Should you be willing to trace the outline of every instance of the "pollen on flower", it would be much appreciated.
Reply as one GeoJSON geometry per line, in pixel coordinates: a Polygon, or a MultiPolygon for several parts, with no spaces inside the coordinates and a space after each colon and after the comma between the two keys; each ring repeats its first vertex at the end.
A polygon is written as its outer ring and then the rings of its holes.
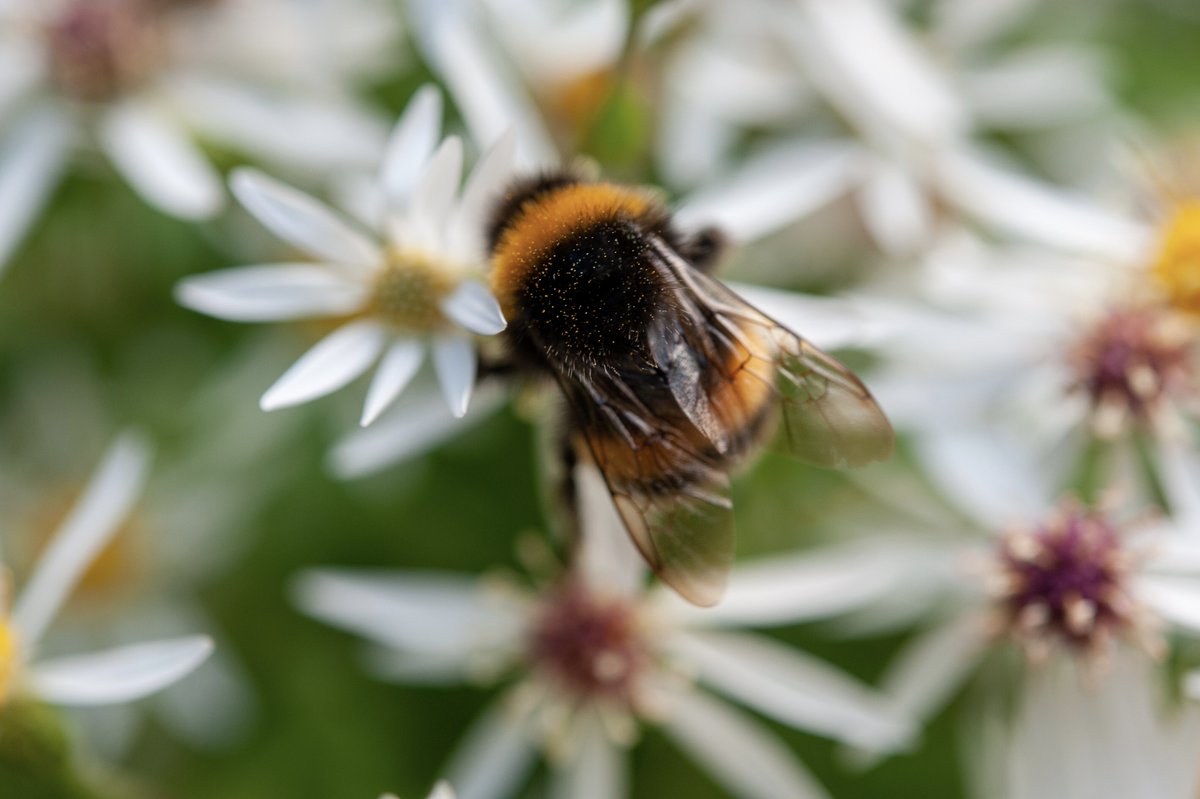
{"type": "Polygon", "coordinates": [[[622,599],[597,596],[575,583],[567,582],[551,593],[533,624],[527,644],[527,656],[534,670],[563,693],[580,700],[602,699],[628,704],[634,703],[638,679],[651,659],[649,645],[635,607],[622,599]]]}
{"type": "Polygon", "coordinates": [[[371,300],[371,313],[403,332],[430,332],[446,326],[447,321],[440,308],[440,303],[457,287],[458,279],[453,269],[418,252],[399,250],[390,254],[386,266],[376,275],[371,300]]]}
{"type": "Polygon", "coordinates": [[[1194,366],[1196,331],[1191,321],[1163,307],[1145,306],[1112,310],[1085,331],[1068,353],[1068,361],[1074,375],[1070,390],[1083,393],[1090,400],[1096,432],[1104,438],[1121,433],[1127,421],[1153,425],[1160,421],[1164,405],[1172,396],[1185,399],[1195,381],[1194,366]]]}
{"type": "Polygon", "coordinates": [[[996,556],[995,601],[1005,628],[1034,660],[1045,656],[1055,642],[1083,655],[1103,656],[1110,641],[1121,635],[1133,634],[1151,649],[1147,612],[1128,594],[1129,576],[1135,559],[1125,546],[1119,531],[1103,513],[1068,501],[1037,526],[1012,530],[1002,538],[996,556]]]}
{"type": "Polygon", "coordinates": [[[149,0],[72,0],[46,30],[51,75],[56,84],[67,95],[85,102],[109,101],[145,80],[161,60],[166,42],[161,26],[161,11],[149,0]]]}
{"type": "Polygon", "coordinates": [[[1153,273],[1173,307],[1190,314],[1200,315],[1200,201],[1181,203],[1165,227],[1156,260],[1153,267],[1153,273]]]}

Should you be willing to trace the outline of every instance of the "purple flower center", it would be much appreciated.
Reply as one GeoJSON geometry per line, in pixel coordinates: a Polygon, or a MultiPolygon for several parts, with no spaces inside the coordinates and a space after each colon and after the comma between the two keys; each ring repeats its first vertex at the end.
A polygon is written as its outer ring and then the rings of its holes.
{"type": "Polygon", "coordinates": [[[566,583],[550,594],[539,617],[535,621],[528,642],[528,656],[535,670],[562,690],[581,699],[601,698],[628,703],[632,701],[637,678],[649,660],[649,651],[635,608],[622,600],[594,595],[575,583],[566,583]]]}
{"type": "Polygon", "coordinates": [[[1162,402],[1172,393],[1185,392],[1193,382],[1193,359],[1194,333],[1186,321],[1164,309],[1148,307],[1113,311],[1099,321],[1079,339],[1068,356],[1075,375],[1071,390],[1083,392],[1090,400],[1102,433],[1116,434],[1127,417],[1139,422],[1153,422],[1162,402]]]}
{"type": "Polygon", "coordinates": [[[85,103],[109,101],[145,80],[160,61],[164,42],[160,25],[160,13],[155,3],[144,0],[74,0],[50,26],[46,33],[52,77],[62,92],[85,103]]]}
{"type": "Polygon", "coordinates": [[[1115,527],[1100,514],[1089,509],[1067,504],[1034,530],[1016,530],[1003,538],[998,555],[1001,576],[1000,605],[1009,629],[1022,643],[1042,646],[1054,638],[1074,648],[1093,650],[1132,624],[1133,604],[1126,591],[1130,558],[1115,527]]]}

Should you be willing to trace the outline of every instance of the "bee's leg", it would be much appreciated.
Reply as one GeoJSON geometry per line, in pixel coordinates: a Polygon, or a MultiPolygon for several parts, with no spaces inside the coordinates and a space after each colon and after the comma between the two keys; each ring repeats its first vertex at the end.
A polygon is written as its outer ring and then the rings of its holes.
{"type": "Polygon", "coordinates": [[[704,227],[689,236],[680,245],[680,254],[695,268],[708,274],[712,274],[727,248],[728,240],[725,234],[715,227],[704,227]]]}

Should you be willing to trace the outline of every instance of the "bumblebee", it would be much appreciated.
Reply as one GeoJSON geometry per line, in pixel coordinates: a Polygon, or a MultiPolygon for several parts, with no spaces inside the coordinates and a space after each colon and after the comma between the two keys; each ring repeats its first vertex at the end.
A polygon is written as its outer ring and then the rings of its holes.
{"type": "Polygon", "coordinates": [[[508,321],[506,340],[516,364],[554,377],[566,398],[573,454],[598,466],[632,540],[658,576],[692,604],[712,606],[722,597],[735,553],[729,475],[779,429],[783,451],[821,466],[861,465],[890,456],[894,436],[889,423],[863,383],[840,363],[747,303],[709,274],[720,248],[712,230],[685,237],[674,228],[665,205],[653,191],[595,181],[564,171],[514,183],[498,203],[488,235],[492,256],[491,285],[508,321]]]}

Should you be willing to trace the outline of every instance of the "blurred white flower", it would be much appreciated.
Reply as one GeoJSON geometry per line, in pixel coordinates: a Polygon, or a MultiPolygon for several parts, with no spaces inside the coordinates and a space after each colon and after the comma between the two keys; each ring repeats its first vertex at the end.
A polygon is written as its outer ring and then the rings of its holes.
{"type": "MultiPolygon", "coordinates": [[[[911,548],[912,557],[896,560],[893,577],[910,588],[896,590],[901,608],[886,602],[860,613],[858,627],[888,628],[922,619],[928,626],[901,650],[882,676],[881,687],[902,714],[922,721],[936,714],[1004,641],[1018,645],[1026,656],[1025,681],[1059,657],[1069,658],[1081,674],[1099,684],[1122,658],[1137,656],[1152,661],[1166,654],[1166,631],[1200,637],[1200,550],[1193,532],[1172,521],[1119,520],[1109,500],[1091,507],[1072,499],[1055,499],[1049,487],[1040,498],[1019,498],[993,482],[990,475],[973,469],[973,489],[958,498],[974,520],[943,531],[945,535],[911,548]]],[[[873,531],[911,541],[915,526],[898,507],[892,528],[873,531]]],[[[1082,747],[1091,735],[1111,735],[1111,730],[1090,730],[1082,724],[1074,735],[1082,747]]]]}
{"type": "MultiPolygon", "coordinates": [[[[255,540],[253,525],[266,501],[294,474],[290,445],[302,419],[277,416],[267,419],[244,399],[249,386],[262,386],[263,372],[288,350],[283,341],[259,337],[233,353],[221,368],[177,400],[152,389],[172,409],[173,445],[157,453],[156,466],[125,518],[81,575],[71,600],[64,605],[43,650],[57,652],[102,647],[152,636],[175,636],[197,629],[211,630],[219,647],[189,679],[138,705],[90,708],[73,714],[91,748],[113,761],[125,755],[148,717],[193,746],[215,748],[230,745],[246,732],[255,712],[255,695],[235,648],[224,641],[197,594],[215,583],[255,540]]],[[[36,563],[83,481],[78,468],[81,454],[100,450],[111,426],[102,379],[84,364],[42,353],[34,364],[19,364],[20,380],[0,421],[0,436],[6,443],[0,462],[0,528],[6,529],[8,565],[20,576],[36,563]]]]}
{"type": "Polygon", "coordinates": [[[431,68],[445,84],[475,141],[491,142],[510,128],[518,133],[517,164],[526,169],[558,163],[561,154],[555,138],[567,140],[562,149],[569,157],[579,134],[592,120],[614,85],[614,71],[624,46],[631,14],[627,0],[588,0],[576,4],[557,0],[518,0],[512,3],[489,0],[408,0],[417,42],[431,68]]]}
{"type": "Polygon", "coordinates": [[[240,0],[234,3],[151,2],[144,0],[17,0],[0,4],[0,221],[0,264],[4,263],[48,197],[73,147],[97,148],[145,200],[167,214],[188,219],[210,218],[225,203],[219,174],[198,146],[197,138],[209,139],[243,153],[313,175],[333,166],[363,164],[378,158],[386,130],[351,94],[352,85],[392,60],[397,38],[396,15],[376,0],[301,2],[297,0],[240,0]]]}
{"type": "MultiPolygon", "coordinates": [[[[1015,54],[1016,64],[1000,64],[994,72],[958,74],[908,27],[898,11],[881,0],[800,1],[748,8],[740,27],[721,20],[743,12],[714,3],[692,3],[716,17],[715,32],[705,45],[729,59],[739,54],[723,41],[760,15],[748,38],[758,47],[733,44],[772,62],[774,71],[757,76],[747,90],[738,79],[715,84],[730,100],[694,103],[661,126],[660,159],[684,185],[700,186],[691,202],[702,208],[707,191],[726,191],[723,183],[737,184],[747,197],[786,197],[755,211],[760,234],[784,226],[851,193],[866,229],[885,253],[902,258],[921,251],[932,242],[946,212],[1007,235],[1074,251],[1130,254],[1141,244],[1138,228],[1084,198],[1031,176],[981,144],[978,134],[1004,115],[980,115],[980,102],[1008,98],[1008,120],[1052,122],[1052,113],[1091,103],[1056,96],[1094,95],[1100,91],[1082,60],[1052,55],[1041,62],[1035,54],[1015,54]],[[795,135],[799,126],[788,119],[789,137],[770,137],[735,170],[712,148],[737,141],[728,121],[715,120],[724,106],[780,92],[784,82],[777,63],[790,65],[809,91],[798,95],[792,119],[804,104],[812,134],[795,135]],[[1020,85],[1033,80],[1038,92],[991,85],[1004,83],[1020,85]]],[[[761,112],[755,129],[771,122],[770,114],[761,112]]],[[[765,112],[790,107],[763,102],[765,112]]],[[[676,76],[676,83],[688,86],[687,73],[676,76]]]]}
{"type": "Polygon", "coordinates": [[[871,748],[888,748],[911,733],[905,720],[888,712],[871,690],[821,662],[773,640],[728,628],[779,625],[834,615],[884,598],[894,585],[878,576],[892,572],[887,552],[784,557],[735,570],[727,597],[713,610],[694,609],[664,590],[645,591],[643,563],[627,537],[599,475],[586,466],[577,471],[585,530],[573,569],[532,593],[505,581],[432,574],[362,574],[324,569],[304,575],[297,585],[297,602],[306,612],[371,640],[371,664],[382,677],[404,681],[443,683],[475,678],[494,683],[513,673],[516,681],[470,731],[446,770],[462,799],[487,799],[515,794],[540,746],[552,768],[555,796],[625,795],[625,749],[636,740],[640,721],[656,724],[734,795],[781,799],[825,796],[824,792],[778,740],[751,718],[697,686],[703,686],[792,727],[871,748]]]}
{"type": "Polygon", "coordinates": [[[362,410],[361,425],[369,425],[397,398],[417,372],[429,347],[446,403],[454,417],[465,415],[476,379],[477,353],[470,334],[489,336],[505,329],[504,316],[483,279],[488,257],[483,239],[485,214],[508,178],[515,139],[505,134],[482,157],[458,196],[463,156],[461,141],[452,135],[438,145],[441,122],[441,96],[429,86],[416,94],[395,129],[378,178],[385,206],[377,216],[374,236],[367,236],[319,201],[253,170],[237,170],[232,179],[233,189],[246,208],[277,235],[318,260],[314,263],[271,264],[236,268],[187,278],[177,286],[177,297],[184,306],[224,319],[259,322],[315,318],[347,320],[303,355],[260,399],[264,411],[312,401],[344,386],[379,362],[362,410]]]}
{"type": "Polygon", "coordinates": [[[122,524],[144,483],[150,455],[146,446],[137,436],[125,435],[112,446],[27,581],[9,607],[7,593],[0,608],[0,701],[26,695],[48,703],[67,706],[86,706],[129,703],[159,691],[186,677],[212,653],[213,644],[206,636],[193,636],[140,643],[83,655],[43,659],[39,650],[44,634],[85,570],[122,524]]]}
{"type": "MultiPolygon", "coordinates": [[[[1200,409],[1195,396],[1200,376],[1200,331],[1189,309],[1187,292],[1173,299],[1170,280],[1185,288],[1187,274],[1163,279],[1161,264],[1154,272],[1145,268],[1148,257],[1128,264],[1062,256],[1033,248],[991,246],[964,234],[944,240],[922,264],[906,292],[917,295],[911,301],[887,299],[871,311],[891,334],[879,340],[880,367],[872,377],[873,388],[897,429],[909,431],[916,455],[952,500],[970,490],[971,471],[982,470],[1009,492],[1031,493],[1027,486],[1061,486],[1097,441],[1107,447],[1096,464],[1109,481],[1134,482],[1129,488],[1143,488],[1135,445],[1148,445],[1151,466],[1164,485],[1172,510],[1184,501],[1179,469],[1200,467],[1200,455],[1190,428],[1200,409]]],[[[1002,507],[1008,502],[1002,491],[994,495],[1002,507]]]]}
{"type": "Polygon", "coordinates": [[[1027,678],[1019,691],[1012,721],[1006,724],[993,714],[982,721],[996,730],[979,736],[976,756],[980,799],[1087,799],[1135,797],[1162,799],[1192,799],[1200,788],[1200,774],[1195,754],[1200,745],[1200,710],[1190,703],[1178,708],[1164,706],[1168,692],[1155,665],[1129,652],[1115,658],[1110,674],[1100,685],[1086,679],[1065,659],[1058,658],[1027,678]]]}

